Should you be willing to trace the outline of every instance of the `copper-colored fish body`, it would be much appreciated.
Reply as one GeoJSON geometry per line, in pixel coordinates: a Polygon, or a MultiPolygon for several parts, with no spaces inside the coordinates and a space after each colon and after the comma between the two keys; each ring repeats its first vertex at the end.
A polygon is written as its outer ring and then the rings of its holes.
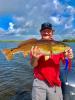
{"type": "Polygon", "coordinates": [[[38,46],[43,54],[48,55],[50,55],[50,51],[51,52],[54,54],[60,53],[65,51],[69,46],[61,42],[50,40],[40,40],[34,39],[31,39],[27,40],[23,42],[15,48],[8,50],[10,49],[3,49],[2,51],[5,55],[8,60],[9,60],[13,59],[13,56],[14,54],[22,52],[24,56],[27,56],[29,54],[32,47],[33,46],[38,46]]]}

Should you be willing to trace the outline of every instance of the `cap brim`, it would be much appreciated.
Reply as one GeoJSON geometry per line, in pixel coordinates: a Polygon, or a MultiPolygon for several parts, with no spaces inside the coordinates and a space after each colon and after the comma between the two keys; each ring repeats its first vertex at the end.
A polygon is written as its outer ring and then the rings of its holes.
{"type": "Polygon", "coordinates": [[[51,28],[45,27],[47,28],[40,29],[40,32],[46,29],[48,29],[54,31],[56,31],[51,28]]]}

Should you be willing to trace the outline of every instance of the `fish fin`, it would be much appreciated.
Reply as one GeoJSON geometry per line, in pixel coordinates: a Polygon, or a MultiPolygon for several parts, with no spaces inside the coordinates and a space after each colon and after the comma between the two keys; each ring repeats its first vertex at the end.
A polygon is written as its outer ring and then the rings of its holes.
{"type": "Polygon", "coordinates": [[[11,54],[6,55],[6,59],[8,60],[12,60],[13,58],[13,54],[9,53],[11,54]]]}
{"type": "Polygon", "coordinates": [[[26,40],[22,42],[17,46],[20,47],[27,44],[28,43],[34,43],[38,40],[37,39],[33,38],[32,39],[26,40]]]}
{"type": "Polygon", "coordinates": [[[23,56],[26,58],[28,54],[29,53],[23,52],[23,56]]]}
{"type": "Polygon", "coordinates": [[[7,60],[12,60],[13,58],[13,53],[12,55],[11,50],[7,49],[3,49],[2,52],[5,56],[7,60]]]}

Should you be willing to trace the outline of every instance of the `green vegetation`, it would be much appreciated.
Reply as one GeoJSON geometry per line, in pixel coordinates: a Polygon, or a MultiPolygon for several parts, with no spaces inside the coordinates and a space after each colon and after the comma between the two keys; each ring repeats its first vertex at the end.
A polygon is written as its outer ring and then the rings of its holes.
{"type": "Polygon", "coordinates": [[[65,39],[61,42],[75,42],[75,39],[69,39],[71,40],[67,39],[65,39]]]}
{"type": "MultiPolygon", "coordinates": [[[[0,42],[23,42],[25,40],[0,40],[0,42]]],[[[75,39],[65,39],[63,40],[61,41],[63,42],[75,42],[75,39]]]]}

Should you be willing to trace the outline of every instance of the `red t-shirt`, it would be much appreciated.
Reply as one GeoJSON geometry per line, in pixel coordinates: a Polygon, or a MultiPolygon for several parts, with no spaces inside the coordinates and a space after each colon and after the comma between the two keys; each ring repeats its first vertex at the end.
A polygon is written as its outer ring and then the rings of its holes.
{"type": "Polygon", "coordinates": [[[51,57],[47,60],[45,62],[45,57],[43,56],[42,55],[38,61],[38,66],[34,67],[34,71],[33,69],[34,74],[34,78],[37,78],[41,80],[46,80],[50,85],[51,86],[58,85],[56,86],[61,86],[61,82],[59,77],[60,75],[60,60],[64,61],[62,62],[65,63],[64,56],[64,55],[62,52],[61,54],[51,55],[51,57]]]}

